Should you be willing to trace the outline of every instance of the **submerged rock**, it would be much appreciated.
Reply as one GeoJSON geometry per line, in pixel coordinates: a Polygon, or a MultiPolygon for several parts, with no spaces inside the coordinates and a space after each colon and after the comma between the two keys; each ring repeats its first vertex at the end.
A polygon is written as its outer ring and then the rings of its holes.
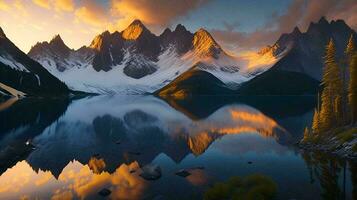
{"type": "Polygon", "coordinates": [[[98,192],[98,194],[104,197],[105,197],[111,194],[111,191],[109,189],[105,188],[102,189],[102,190],[98,192]]]}
{"type": "Polygon", "coordinates": [[[175,174],[182,177],[186,177],[192,174],[186,170],[181,170],[175,173],[175,174]]]}
{"type": "Polygon", "coordinates": [[[148,164],[150,165],[145,165],[145,166],[141,168],[142,172],[140,175],[140,176],[146,180],[156,180],[160,178],[162,174],[161,173],[161,169],[158,165],[148,164]]]}

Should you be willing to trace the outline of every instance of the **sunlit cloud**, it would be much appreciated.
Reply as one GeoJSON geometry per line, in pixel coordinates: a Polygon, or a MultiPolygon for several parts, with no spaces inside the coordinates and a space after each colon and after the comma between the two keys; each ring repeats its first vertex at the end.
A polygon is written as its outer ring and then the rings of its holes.
{"type": "MultiPolygon", "coordinates": [[[[151,1],[143,0],[107,0],[103,1],[89,0],[82,1],[68,0],[0,0],[0,25],[11,40],[27,53],[33,45],[40,41],[48,40],[56,34],[60,34],[69,46],[76,49],[84,45],[88,45],[95,36],[107,30],[111,32],[124,30],[134,19],[140,19],[152,31],[156,34],[160,34],[164,28],[173,26],[183,21],[191,20],[192,14],[202,12],[205,7],[215,0],[155,0],[151,1]]],[[[329,19],[343,19],[353,28],[357,29],[357,4],[355,0],[294,0],[286,7],[284,12],[274,13],[266,17],[263,24],[254,30],[247,32],[240,29],[240,21],[235,21],[230,18],[222,21],[219,27],[210,27],[209,30],[218,42],[227,50],[235,53],[250,50],[256,51],[262,47],[274,43],[282,33],[289,32],[297,25],[304,31],[311,21],[317,21],[323,14],[329,19]]],[[[205,21],[210,15],[205,13],[206,19],[192,18],[196,28],[206,26],[205,21]]],[[[186,27],[193,32],[192,27],[186,27]]]]}
{"type": "Polygon", "coordinates": [[[46,9],[53,9],[56,11],[73,11],[74,9],[75,5],[73,0],[32,0],[32,2],[36,5],[46,9]]]}
{"type": "Polygon", "coordinates": [[[174,1],[160,0],[151,1],[143,0],[112,0],[111,5],[111,10],[113,14],[120,17],[118,24],[119,26],[135,19],[140,19],[146,24],[156,26],[165,27],[171,24],[172,22],[180,17],[187,15],[190,11],[194,10],[209,1],[207,0],[183,0],[179,1],[175,0],[174,1]]]}
{"type": "Polygon", "coordinates": [[[55,9],[59,11],[69,11],[67,12],[73,11],[75,6],[73,0],[55,0],[54,5],[55,9]]]}
{"type": "Polygon", "coordinates": [[[265,46],[273,44],[279,37],[283,33],[290,33],[296,25],[303,31],[306,31],[311,22],[317,22],[323,15],[329,20],[343,19],[350,26],[356,30],[357,28],[357,2],[354,0],[293,0],[293,1],[284,13],[280,15],[273,14],[267,22],[263,26],[252,32],[247,32],[229,29],[224,30],[222,29],[212,29],[211,31],[214,37],[226,47],[238,51],[250,49],[251,50],[256,50],[265,46]]]}
{"type": "Polygon", "coordinates": [[[1,10],[5,11],[10,9],[10,7],[4,0],[0,0],[0,10],[1,10]]]}
{"type": "Polygon", "coordinates": [[[33,2],[34,3],[39,6],[47,9],[50,9],[50,1],[48,0],[32,0],[33,2]]]}
{"type": "Polygon", "coordinates": [[[105,21],[103,16],[93,11],[92,8],[85,6],[86,7],[82,7],[76,10],[75,14],[77,19],[80,21],[81,21],[90,25],[97,26],[99,27],[102,26],[103,20],[105,21]]]}

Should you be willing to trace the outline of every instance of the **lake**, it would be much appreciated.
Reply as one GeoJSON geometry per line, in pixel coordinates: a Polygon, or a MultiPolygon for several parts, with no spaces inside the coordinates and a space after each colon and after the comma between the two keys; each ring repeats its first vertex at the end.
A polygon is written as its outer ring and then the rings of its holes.
{"type": "Polygon", "coordinates": [[[63,99],[59,98],[43,99],[30,98],[19,100],[10,99],[0,104],[0,199],[151,199],[201,199],[217,182],[224,182],[233,177],[248,177],[254,175],[262,175],[272,180],[277,187],[276,199],[357,199],[357,163],[318,152],[303,152],[294,145],[302,138],[304,128],[311,124],[312,115],[316,102],[316,97],[310,96],[268,96],[262,97],[216,96],[201,96],[180,100],[167,98],[163,99],[148,95],[144,96],[96,96],[80,98],[63,99]],[[141,174],[146,166],[159,168],[162,176],[148,180],[141,174]]]}

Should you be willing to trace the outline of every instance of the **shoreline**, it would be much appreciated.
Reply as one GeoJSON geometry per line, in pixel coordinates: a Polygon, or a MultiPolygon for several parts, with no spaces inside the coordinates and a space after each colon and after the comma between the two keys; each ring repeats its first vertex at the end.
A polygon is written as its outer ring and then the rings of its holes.
{"type": "Polygon", "coordinates": [[[307,141],[301,140],[301,141],[297,143],[297,145],[301,150],[306,151],[320,151],[334,155],[336,155],[340,157],[357,161],[357,138],[355,137],[349,140],[342,142],[340,141],[344,139],[342,139],[337,135],[331,136],[331,135],[325,139],[323,139],[319,141],[307,141]]]}

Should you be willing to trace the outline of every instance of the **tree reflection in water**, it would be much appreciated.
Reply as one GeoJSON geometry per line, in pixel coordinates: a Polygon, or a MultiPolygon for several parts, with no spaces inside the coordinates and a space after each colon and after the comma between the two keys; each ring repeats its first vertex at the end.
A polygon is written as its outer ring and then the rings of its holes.
{"type": "Polygon", "coordinates": [[[318,151],[314,152],[309,152],[303,151],[302,156],[306,163],[310,173],[310,181],[312,184],[318,181],[320,185],[321,189],[321,198],[326,200],[339,199],[349,199],[346,196],[346,170],[350,170],[353,188],[353,192],[352,196],[354,200],[357,196],[356,195],[356,185],[355,187],[356,179],[356,163],[352,161],[346,161],[333,155],[329,155],[323,152],[318,151]],[[349,164],[349,168],[345,166],[349,164]]]}

